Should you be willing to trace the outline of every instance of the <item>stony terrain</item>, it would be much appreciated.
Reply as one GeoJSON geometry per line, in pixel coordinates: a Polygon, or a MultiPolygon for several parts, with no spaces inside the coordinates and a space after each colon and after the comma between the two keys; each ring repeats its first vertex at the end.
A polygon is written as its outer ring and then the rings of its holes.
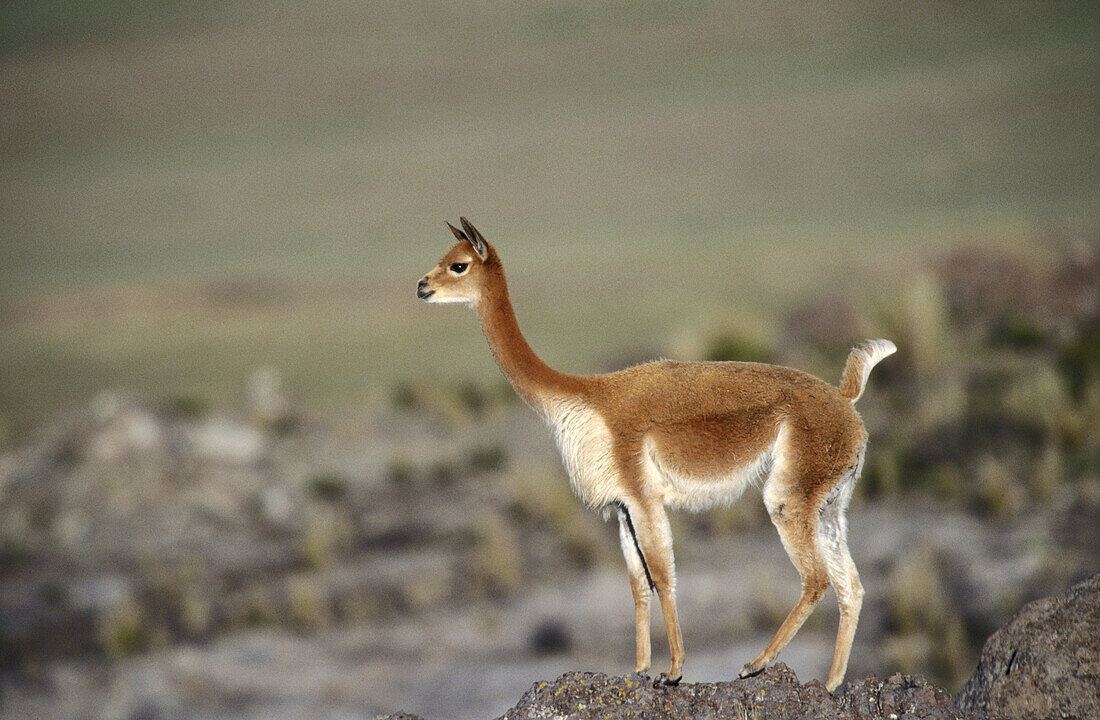
{"type": "MultiPolygon", "coordinates": [[[[944,689],[919,676],[899,673],[884,679],[875,676],[851,680],[830,694],[817,680],[805,684],[782,662],[751,678],[709,683],[684,683],[670,688],[641,673],[619,676],[588,672],[568,672],[553,681],[537,681],[500,720],[530,720],[553,717],[563,720],[650,718],[665,720],[761,718],[831,720],[927,719],[932,720],[982,720],[1001,717],[1017,720],[1093,718],[1100,714],[1100,647],[1100,573],[1061,594],[1031,602],[992,636],[983,651],[979,665],[956,703],[944,689]]],[[[416,716],[400,713],[388,716],[385,720],[412,720],[416,716]]]]}
{"type": "MultiPolygon", "coordinates": [[[[0,456],[0,524],[3,529],[0,598],[6,718],[258,718],[357,717],[401,708],[430,717],[483,718],[499,714],[536,679],[580,668],[625,673],[632,659],[632,612],[614,529],[573,499],[543,426],[525,407],[491,398],[434,408],[413,407],[319,423],[268,387],[233,415],[106,394],[84,412],[63,418],[30,444],[0,456]]],[[[1064,526],[1071,509],[992,524],[914,496],[905,502],[857,500],[851,516],[853,552],[869,591],[848,677],[918,671],[959,687],[973,668],[979,644],[1024,601],[1051,592],[1096,568],[1097,558],[1064,526]]],[[[752,494],[732,509],[676,518],[682,619],[689,653],[686,681],[723,681],[759,650],[798,595],[797,576],[752,494]]],[[[781,657],[804,678],[821,678],[827,667],[837,615],[830,594],[781,657]]],[[[655,624],[655,663],[664,658],[663,629],[655,624]]]]}

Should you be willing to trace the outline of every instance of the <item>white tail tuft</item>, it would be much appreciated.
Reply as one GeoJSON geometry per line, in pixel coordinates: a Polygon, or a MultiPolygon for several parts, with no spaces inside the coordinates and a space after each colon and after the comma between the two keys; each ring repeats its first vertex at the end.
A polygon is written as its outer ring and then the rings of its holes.
{"type": "Polygon", "coordinates": [[[842,376],[840,387],[841,394],[853,402],[857,401],[864,391],[867,379],[872,368],[883,359],[896,352],[897,348],[893,342],[884,339],[868,340],[854,349],[849,354],[842,376]]]}

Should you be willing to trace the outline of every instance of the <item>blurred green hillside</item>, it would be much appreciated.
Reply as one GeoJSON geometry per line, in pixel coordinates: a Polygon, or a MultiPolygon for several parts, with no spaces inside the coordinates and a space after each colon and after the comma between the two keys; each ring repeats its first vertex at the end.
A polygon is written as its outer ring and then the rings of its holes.
{"type": "Polygon", "coordinates": [[[223,406],[235,402],[254,367],[276,366],[295,397],[321,411],[388,401],[400,384],[497,379],[472,317],[458,309],[427,308],[413,298],[414,283],[449,245],[442,220],[467,215],[503,253],[520,320],[532,344],[552,365],[582,373],[650,354],[685,355],[722,332],[774,346],[790,308],[839,291],[871,307],[859,331],[886,335],[931,262],[957,246],[1002,249],[1024,264],[1050,269],[1057,251],[1100,239],[1100,10],[1095,3],[894,3],[522,2],[97,2],[0,5],[0,445],[50,413],[85,402],[106,387],[223,406]]]}

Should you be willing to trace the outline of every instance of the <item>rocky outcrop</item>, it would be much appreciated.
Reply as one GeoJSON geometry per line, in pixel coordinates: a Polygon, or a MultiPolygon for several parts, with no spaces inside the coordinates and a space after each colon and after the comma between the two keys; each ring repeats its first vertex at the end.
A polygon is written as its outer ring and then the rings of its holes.
{"type": "Polygon", "coordinates": [[[1066,718],[1071,719],[1100,718],[1100,573],[1070,588],[1066,593],[1041,599],[1028,604],[1011,620],[990,637],[983,648],[976,671],[958,697],[959,706],[971,710],[986,710],[1003,714],[1014,720],[1036,720],[1042,718],[1066,718]]]}
{"type": "MultiPolygon", "coordinates": [[[[617,676],[586,672],[568,672],[552,682],[538,682],[500,720],[530,720],[550,718],[565,720],[648,718],[663,720],[697,719],[720,720],[749,718],[783,720],[903,720],[908,718],[934,720],[974,720],[1006,718],[1010,720],[1066,719],[1082,720],[1100,717],[1100,574],[1059,594],[1030,603],[988,639],[975,672],[955,703],[947,691],[918,675],[897,674],[885,679],[873,677],[850,681],[831,695],[817,680],[801,685],[793,671],[780,663],[754,678],[712,683],[686,683],[676,687],[655,685],[652,679],[640,674],[617,676]]],[[[411,715],[389,715],[390,720],[412,720],[411,715]]]]}
{"type": "Polygon", "coordinates": [[[658,718],[662,720],[768,718],[782,719],[851,720],[922,718],[933,720],[957,720],[987,718],[983,712],[966,713],[959,710],[948,693],[919,676],[897,674],[886,679],[873,677],[851,682],[832,695],[817,680],[801,685],[792,670],[780,663],[754,678],[712,683],[687,683],[674,687],[657,685],[645,675],[611,676],[599,673],[574,672],[565,674],[553,682],[538,682],[526,693],[517,705],[505,714],[501,720],[526,720],[560,718],[564,720],[658,718]]]}

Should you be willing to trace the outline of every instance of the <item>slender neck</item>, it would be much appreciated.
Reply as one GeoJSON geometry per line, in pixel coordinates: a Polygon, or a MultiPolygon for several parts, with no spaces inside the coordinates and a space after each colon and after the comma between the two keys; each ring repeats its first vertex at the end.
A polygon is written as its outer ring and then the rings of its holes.
{"type": "Polygon", "coordinates": [[[540,412],[546,412],[545,402],[549,397],[572,394],[578,391],[580,383],[578,378],[561,373],[551,368],[536,355],[524,338],[519,328],[510,299],[503,271],[498,264],[491,272],[491,281],[484,286],[482,296],[476,305],[477,316],[493,356],[501,371],[517,392],[530,406],[540,412]]]}

